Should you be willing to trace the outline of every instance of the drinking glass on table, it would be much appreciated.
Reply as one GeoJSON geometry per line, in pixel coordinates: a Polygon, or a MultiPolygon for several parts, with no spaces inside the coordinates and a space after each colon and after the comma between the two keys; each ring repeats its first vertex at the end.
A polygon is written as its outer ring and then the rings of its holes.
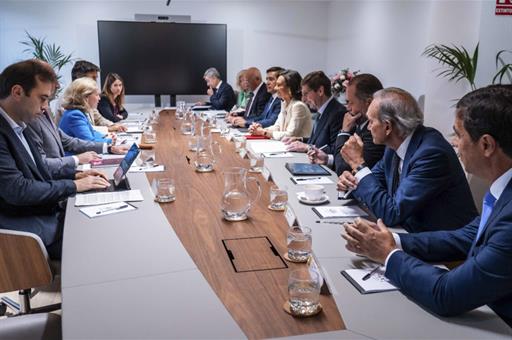
{"type": "Polygon", "coordinates": [[[262,155],[257,153],[251,153],[249,154],[250,162],[250,167],[249,172],[256,173],[261,173],[263,168],[264,163],[264,159],[262,155]]]}
{"type": "Polygon", "coordinates": [[[284,210],[288,200],[287,188],[285,187],[280,188],[276,185],[272,185],[270,189],[270,203],[269,208],[272,210],[284,210]]]}
{"type": "Polygon", "coordinates": [[[295,270],[290,272],[288,282],[288,287],[290,311],[293,315],[302,316],[315,315],[321,307],[319,295],[320,297],[321,282],[320,275],[315,271],[304,269],[300,270],[295,270]]]}
{"type": "Polygon", "coordinates": [[[294,262],[307,262],[308,259],[311,253],[312,245],[312,237],[311,228],[305,227],[291,226],[288,231],[287,238],[288,253],[287,254],[289,259],[294,262]]]}
{"type": "Polygon", "coordinates": [[[155,179],[152,186],[153,186],[155,195],[155,201],[162,203],[173,202],[176,198],[176,190],[174,180],[169,178],[161,178],[159,179],[155,179]]]}
{"type": "Polygon", "coordinates": [[[155,162],[155,152],[153,149],[149,149],[147,150],[141,150],[140,157],[141,162],[142,164],[141,165],[145,167],[153,167],[155,162]]]}

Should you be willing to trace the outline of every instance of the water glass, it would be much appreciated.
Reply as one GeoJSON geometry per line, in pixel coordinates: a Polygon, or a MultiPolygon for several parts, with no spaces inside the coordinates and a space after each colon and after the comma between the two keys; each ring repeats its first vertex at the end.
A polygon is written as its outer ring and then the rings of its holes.
{"type": "Polygon", "coordinates": [[[236,136],[235,135],[234,140],[236,151],[240,153],[240,152],[245,151],[245,148],[246,138],[242,136],[236,136]]]}
{"type": "Polygon", "coordinates": [[[251,152],[250,157],[250,167],[249,172],[256,173],[261,173],[263,169],[264,159],[262,155],[260,154],[252,154],[251,152]]]}
{"type": "Polygon", "coordinates": [[[140,159],[142,163],[141,165],[145,167],[153,167],[155,162],[155,151],[151,149],[146,149],[148,150],[141,150],[140,157],[140,159]]]}
{"type": "Polygon", "coordinates": [[[289,259],[294,262],[307,262],[308,259],[311,253],[312,245],[312,237],[311,228],[305,227],[291,226],[288,231],[287,238],[288,253],[287,254],[289,259]]]}
{"type": "Polygon", "coordinates": [[[284,210],[288,200],[287,188],[278,188],[280,187],[274,185],[270,189],[270,209],[275,210],[284,210]]]}
{"type": "Polygon", "coordinates": [[[155,191],[155,201],[162,203],[171,202],[176,199],[176,190],[174,180],[169,178],[161,178],[159,179],[155,179],[154,189],[155,191]]]}
{"type": "Polygon", "coordinates": [[[320,293],[321,285],[320,275],[315,271],[303,269],[301,270],[295,270],[290,272],[288,282],[288,287],[290,310],[293,315],[302,316],[314,315],[319,311],[320,307],[319,297],[320,293]]]}
{"type": "Polygon", "coordinates": [[[143,139],[144,143],[151,144],[157,143],[155,142],[157,141],[156,132],[151,128],[147,129],[143,132],[143,139]]]}

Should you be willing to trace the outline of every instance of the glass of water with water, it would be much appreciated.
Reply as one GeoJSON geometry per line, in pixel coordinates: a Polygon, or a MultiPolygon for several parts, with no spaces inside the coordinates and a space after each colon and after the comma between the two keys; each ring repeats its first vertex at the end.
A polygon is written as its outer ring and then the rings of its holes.
{"type": "Polygon", "coordinates": [[[176,190],[174,180],[169,178],[161,178],[159,179],[155,179],[152,185],[155,195],[155,201],[162,203],[173,202],[176,198],[176,190]]]}
{"type": "Polygon", "coordinates": [[[269,209],[273,210],[277,210],[280,211],[285,209],[288,200],[287,187],[278,187],[277,185],[273,185],[270,189],[270,200],[269,209]]]}
{"type": "Polygon", "coordinates": [[[311,228],[305,227],[291,226],[288,231],[287,238],[288,253],[287,254],[289,259],[294,262],[307,262],[308,259],[311,253],[312,245],[312,237],[311,228]]]}
{"type": "Polygon", "coordinates": [[[304,269],[300,270],[295,270],[290,272],[288,282],[288,287],[290,310],[293,315],[302,316],[307,316],[317,314],[321,307],[319,299],[321,284],[320,275],[315,271],[304,269]]]}

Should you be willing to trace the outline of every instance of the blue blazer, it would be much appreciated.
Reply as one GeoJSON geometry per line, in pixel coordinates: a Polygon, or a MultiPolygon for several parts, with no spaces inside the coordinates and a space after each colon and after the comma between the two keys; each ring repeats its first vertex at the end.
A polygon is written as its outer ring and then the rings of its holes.
{"type": "Polygon", "coordinates": [[[271,96],[267,102],[261,115],[257,116],[250,117],[246,119],[245,127],[249,127],[253,122],[261,124],[263,128],[274,125],[276,121],[281,110],[281,99],[278,97],[275,98],[271,96]]]}
{"type": "Polygon", "coordinates": [[[308,144],[314,145],[319,148],[325,145],[329,146],[322,151],[328,154],[334,154],[337,136],[342,126],[344,116],[347,111],[344,105],[340,103],[334,97],[329,103],[314,127],[312,134],[308,140],[308,144]]]}
{"type": "Polygon", "coordinates": [[[223,81],[218,89],[214,93],[210,98],[210,102],[212,109],[219,110],[224,110],[229,112],[236,103],[236,97],[234,92],[231,86],[227,82],[223,81]]]}
{"type": "Polygon", "coordinates": [[[459,230],[428,232],[416,234],[400,234],[401,244],[404,252],[398,251],[391,256],[388,262],[385,275],[406,295],[433,312],[443,316],[450,316],[462,313],[487,304],[512,327],[512,181],[510,181],[496,203],[478,240],[475,239],[480,221],[480,216],[459,230]],[[464,260],[463,264],[450,271],[431,266],[422,261],[434,262],[464,260]]]}
{"type": "Polygon", "coordinates": [[[29,134],[25,130],[24,134],[34,158],[34,162],[6,120],[0,115],[0,187],[5,189],[0,190],[0,228],[36,233],[47,246],[53,243],[59,235],[59,215],[64,215],[64,210],[59,206],[59,202],[76,193],[76,186],[71,178],[56,180],[52,178],[37,148],[32,141],[29,134]]]}
{"type": "Polygon", "coordinates": [[[65,133],[70,136],[78,138],[89,141],[101,142],[110,144],[113,141],[109,138],[104,138],[102,133],[95,130],[83,112],[77,109],[65,110],[59,124],[59,128],[65,133]]]}
{"type": "Polygon", "coordinates": [[[366,205],[377,218],[382,218],[385,224],[389,226],[399,225],[410,232],[428,231],[448,229],[455,229],[466,224],[478,215],[463,169],[453,148],[436,129],[419,126],[413,134],[404,159],[400,182],[394,196],[391,194],[393,177],[392,162],[394,151],[386,148],[383,158],[372,168],[372,173],[362,179],[353,193],[354,197],[366,205]]]}

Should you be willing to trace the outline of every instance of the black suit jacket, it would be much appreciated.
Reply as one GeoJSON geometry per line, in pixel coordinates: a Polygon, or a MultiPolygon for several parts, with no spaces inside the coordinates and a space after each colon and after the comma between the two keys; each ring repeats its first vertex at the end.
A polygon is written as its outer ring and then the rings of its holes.
{"type": "Polygon", "coordinates": [[[218,89],[214,93],[210,98],[210,102],[212,109],[219,110],[224,110],[229,112],[236,103],[236,97],[234,92],[232,88],[228,83],[223,81],[218,89]]]}
{"type": "Polygon", "coordinates": [[[335,151],[335,146],[338,133],[342,126],[344,116],[347,111],[344,105],[340,103],[334,97],[329,103],[315,126],[311,136],[308,140],[308,144],[314,145],[319,148],[325,145],[329,146],[322,151],[331,154],[335,151]]]}
{"type": "Polygon", "coordinates": [[[76,193],[76,187],[72,179],[53,180],[48,171],[45,164],[27,133],[23,133],[30,147],[35,163],[19,139],[6,120],[0,115],[0,187],[4,188],[0,192],[0,228],[31,232],[39,235],[46,246],[52,244],[57,236],[58,226],[58,214],[60,209],[59,202],[76,193]]]}
{"type": "Polygon", "coordinates": [[[266,85],[262,83],[258,91],[251,101],[247,106],[246,109],[248,109],[250,104],[250,112],[243,112],[243,114],[246,118],[250,118],[257,119],[261,115],[262,115],[266,105],[272,95],[267,91],[266,85]]]}
{"type": "Polygon", "coordinates": [[[351,167],[344,161],[340,153],[341,149],[350,136],[356,132],[361,138],[363,141],[363,157],[367,166],[371,169],[382,157],[384,153],[385,147],[384,145],[377,145],[373,143],[373,138],[370,131],[367,128],[368,122],[364,123],[362,128],[359,126],[353,129],[350,133],[350,135],[341,133],[337,136],[334,156],[335,166],[335,171],[339,176],[344,171],[352,171],[351,167]]]}

